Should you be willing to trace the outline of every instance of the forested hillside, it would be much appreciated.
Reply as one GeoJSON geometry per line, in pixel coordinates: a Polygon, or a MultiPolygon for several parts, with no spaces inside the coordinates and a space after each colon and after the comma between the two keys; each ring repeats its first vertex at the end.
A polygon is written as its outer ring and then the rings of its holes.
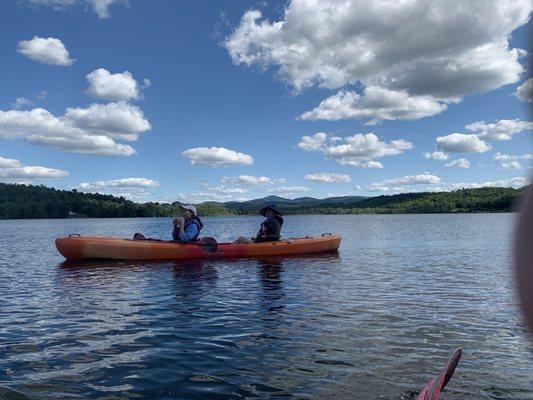
{"type": "MultiPolygon", "coordinates": [[[[410,193],[386,196],[368,197],[343,197],[326,199],[300,198],[295,200],[271,197],[243,202],[234,202],[222,203],[208,202],[197,205],[200,215],[234,215],[257,214],[259,208],[268,203],[274,202],[284,214],[348,214],[391,213],[441,213],[464,212],[503,212],[512,211],[524,189],[500,188],[482,188],[478,189],[464,189],[452,192],[424,193],[410,193]]],[[[176,215],[179,210],[179,203],[175,202],[171,204],[154,202],[138,203],[116,196],[61,190],[40,186],[12,184],[0,184],[0,219],[91,217],[159,217],[176,215]]]]}

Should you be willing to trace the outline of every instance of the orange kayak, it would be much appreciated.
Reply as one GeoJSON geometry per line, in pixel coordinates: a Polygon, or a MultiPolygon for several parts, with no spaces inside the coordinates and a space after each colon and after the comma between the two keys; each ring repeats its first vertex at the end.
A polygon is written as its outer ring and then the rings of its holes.
{"type": "Polygon", "coordinates": [[[279,255],[296,255],[338,251],[342,236],[325,234],[321,237],[311,237],[283,240],[272,242],[244,244],[224,243],[218,243],[215,248],[198,244],[184,244],[168,241],[144,240],[134,240],[118,238],[87,236],[89,237],[77,236],[61,237],[56,239],[55,243],[58,250],[67,260],[100,259],[135,260],[154,260],[175,259],[208,258],[253,257],[279,255]]]}

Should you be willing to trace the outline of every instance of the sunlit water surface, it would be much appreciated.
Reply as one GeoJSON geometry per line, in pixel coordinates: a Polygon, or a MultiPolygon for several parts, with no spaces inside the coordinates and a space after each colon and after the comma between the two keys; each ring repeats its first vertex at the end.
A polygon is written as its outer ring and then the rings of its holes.
{"type": "MultiPolygon", "coordinates": [[[[291,216],[287,217],[283,232],[286,238],[333,231],[342,234],[343,240],[339,253],[311,257],[204,261],[132,262],[95,262],[74,266],[64,265],[53,244],[57,236],[73,233],[130,237],[136,231],[152,237],[170,238],[171,219],[101,219],[0,221],[0,383],[39,398],[173,399],[272,398],[314,398],[393,399],[412,398],[440,370],[455,347],[463,347],[464,355],[443,399],[533,399],[533,357],[517,305],[511,271],[511,239],[515,215],[508,214],[455,215],[291,216]]],[[[261,217],[205,218],[205,234],[222,241],[255,234],[261,217]]]]}

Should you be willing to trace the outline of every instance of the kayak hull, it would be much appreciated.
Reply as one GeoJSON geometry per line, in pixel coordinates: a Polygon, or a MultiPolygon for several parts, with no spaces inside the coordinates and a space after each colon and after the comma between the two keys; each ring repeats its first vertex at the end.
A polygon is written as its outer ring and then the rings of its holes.
{"type": "Polygon", "coordinates": [[[103,259],[128,260],[159,260],[209,258],[259,257],[266,256],[312,254],[337,251],[340,245],[341,239],[340,235],[327,235],[322,237],[290,239],[271,242],[245,244],[219,243],[216,248],[194,244],[184,244],[175,242],[147,240],[134,240],[118,238],[89,236],[91,237],[73,236],[57,238],[55,242],[58,251],[68,260],[103,259]]]}

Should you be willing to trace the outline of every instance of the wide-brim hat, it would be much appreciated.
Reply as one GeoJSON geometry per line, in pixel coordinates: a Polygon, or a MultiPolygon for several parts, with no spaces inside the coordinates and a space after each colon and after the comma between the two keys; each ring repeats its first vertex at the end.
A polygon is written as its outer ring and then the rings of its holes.
{"type": "Polygon", "coordinates": [[[183,209],[185,209],[191,211],[195,217],[199,214],[198,213],[196,207],[192,205],[180,204],[180,208],[183,209]]]}
{"type": "Polygon", "coordinates": [[[279,215],[281,215],[281,213],[274,204],[270,204],[262,208],[261,209],[259,213],[263,216],[265,216],[266,210],[270,209],[272,211],[276,214],[279,215]]]}

